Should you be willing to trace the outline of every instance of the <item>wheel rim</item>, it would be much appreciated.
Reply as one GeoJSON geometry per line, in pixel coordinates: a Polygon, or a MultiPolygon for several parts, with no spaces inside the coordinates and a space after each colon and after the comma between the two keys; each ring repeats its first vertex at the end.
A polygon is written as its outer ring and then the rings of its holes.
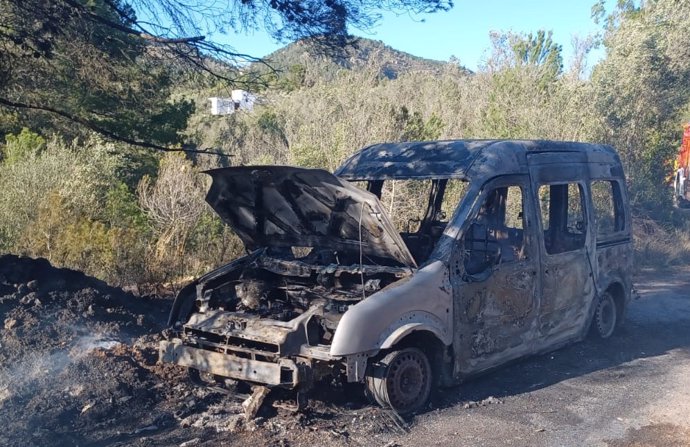
{"type": "Polygon", "coordinates": [[[616,310],[615,305],[609,294],[603,296],[599,303],[597,310],[596,319],[598,333],[601,338],[607,338],[614,332],[616,321],[616,310]]]}
{"type": "Polygon", "coordinates": [[[422,354],[412,351],[405,351],[400,354],[390,363],[386,380],[386,385],[389,402],[391,407],[401,412],[409,411],[418,405],[421,401],[425,399],[430,387],[430,377],[428,367],[428,363],[422,354]]]}

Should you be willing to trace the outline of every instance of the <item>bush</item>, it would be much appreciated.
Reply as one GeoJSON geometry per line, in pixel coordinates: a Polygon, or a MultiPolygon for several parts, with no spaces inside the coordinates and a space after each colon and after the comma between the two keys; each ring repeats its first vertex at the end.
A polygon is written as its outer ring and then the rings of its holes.
{"type": "MultiPolygon", "coordinates": [[[[117,173],[124,159],[115,153],[114,145],[94,138],[82,144],[76,141],[69,145],[53,138],[42,150],[27,150],[12,162],[0,164],[0,176],[3,182],[3,192],[0,196],[0,250],[47,258],[56,265],[74,268],[115,283],[141,280],[145,277],[144,258],[150,231],[146,217],[139,208],[135,197],[125,184],[117,180],[117,173]]],[[[30,137],[21,137],[21,141],[30,141],[30,137]]]]}
{"type": "Polygon", "coordinates": [[[5,136],[6,141],[5,146],[2,152],[2,161],[6,164],[13,164],[21,160],[38,154],[44,150],[46,146],[46,142],[44,138],[24,127],[18,135],[9,134],[5,136]]]}

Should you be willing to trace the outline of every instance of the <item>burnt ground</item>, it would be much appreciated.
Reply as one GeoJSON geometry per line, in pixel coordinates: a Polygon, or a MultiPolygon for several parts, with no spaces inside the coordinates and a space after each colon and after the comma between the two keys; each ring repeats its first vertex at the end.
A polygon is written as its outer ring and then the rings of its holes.
{"type": "Polygon", "coordinates": [[[170,297],[137,297],[77,272],[51,267],[46,261],[4,256],[0,258],[0,428],[0,445],[15,446],[42,445],[142,446],[291,445],[426,445],[548,446],[563,445],[642,446],[690,445],[690,269],[667,271],[642,271],[635,279],[641,298],[632,303],[624,330],[605,342],[588,340],[542,356],[531,357],[454,388],[442,390],[423,413],[404,421],[384,410],[368,405],[356,390],[323,385],[316,389],[305,412],[295,413],[281,405],[291,396],[273,391],[255,420],[245,422],[242,413],[243,388],[233,397],[211,388],[194,386],[183,369],[158,364],[156,347],[172,301],[170,297]]]}

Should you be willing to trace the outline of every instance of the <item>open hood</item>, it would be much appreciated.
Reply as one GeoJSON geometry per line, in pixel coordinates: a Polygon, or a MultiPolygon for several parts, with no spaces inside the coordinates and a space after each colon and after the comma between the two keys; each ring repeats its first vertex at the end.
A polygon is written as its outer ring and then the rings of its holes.
{"type": "Polygon", "coordinates": [[[249,250],[265,247],[312,247],[359,254],[361,240],[361,253],[366,256],[392,259],[403,265],[412,267],[416,266],[411,254],[400,236],[393,226],[376,196],[334,176],[325,170],[277,166],[250,166],[216,169],[205,172],[213,178],[206,200],[228,225],[232,227],[249,250]]]}

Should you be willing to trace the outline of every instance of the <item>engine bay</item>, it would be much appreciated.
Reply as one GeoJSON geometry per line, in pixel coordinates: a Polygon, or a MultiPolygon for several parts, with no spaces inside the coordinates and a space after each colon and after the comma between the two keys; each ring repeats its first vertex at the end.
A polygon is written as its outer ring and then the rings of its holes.
{"type": "Polygon", "coordinates": [[[283,258],[264,249],[261,254],[250,256],[247,262],[221,275],[199,283],[196,288],[196,296],[191,317],[184,326],[184,334],[194,338],[195,344],[206,345],[205,341],[212,341],[219,345],[227,345],[230,339],[261,339],[267,343],[279,345],[277,349],[268,349],[285,354],[299,348],[299,343],[290,343],[290,349],[285,342],[289,337],[285,332],[298,331],[300,326],[304,326],[304,341],[310,345],[329,345],[341,316],[353,305],[393,283],[412,274],[411,268],[371,264],[338,265],[335,253],[323,253],[313,250],[305,257],[295,258],[290,255],[283,258]],[[273,329],[271,335],[260,328],[273,329]],[[331,258],[334,263],[322,262],[331,258]]]}

